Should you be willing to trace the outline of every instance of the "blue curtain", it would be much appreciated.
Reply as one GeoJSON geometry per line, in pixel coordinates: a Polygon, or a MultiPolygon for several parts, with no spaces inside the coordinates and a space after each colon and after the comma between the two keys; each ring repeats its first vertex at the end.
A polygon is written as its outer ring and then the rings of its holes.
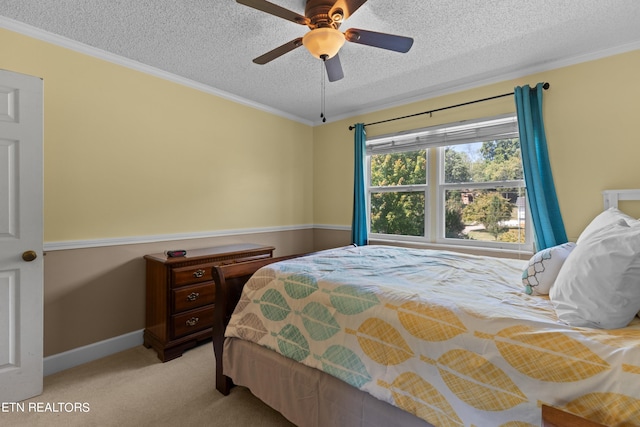
{"type": "Polygon", "coordinates": [[[359,246],[366,245],[368,240],[367,229],[367,210],[365,190],[365,168],[366,146],[366,134],[364,124],[360,123],[355,125],[354,144],[355,149],[354,162],[354,192],[353,207],[352,230],[352,243],[359,246]]]}
{"type": "Polygon", "coordinates": [[[539,83],[534,90],[527,85],[514,89],[524,174],[527,193],[535,234],[536,250],[541,250],[567,242],[567,237],[556,194],[548,153],[542,113],[543,83],[539,83]]]}

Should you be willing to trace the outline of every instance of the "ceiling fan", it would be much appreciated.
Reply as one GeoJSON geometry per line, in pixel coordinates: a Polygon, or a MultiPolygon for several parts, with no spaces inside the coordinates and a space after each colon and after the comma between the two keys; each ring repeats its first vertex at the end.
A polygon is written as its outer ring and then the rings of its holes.
{"type": "Polygon", "coordinates": [[[313,56],[324,61],[325,66],[329,81],[341,80],[344,76],[338,53],[346,41],[404,53],[408,52],[413,43],[413,38],[352,28],[342,32],[338,30],[342,23],[368,0],[306,0],[305,17],[299,14],[265,0],[236,0],[239,3],[301,25],[305,25],[311,30],[303,36],[290,41],[254,59],[255,64],[265,64],[303,45],[307,48],[313,56]]]}

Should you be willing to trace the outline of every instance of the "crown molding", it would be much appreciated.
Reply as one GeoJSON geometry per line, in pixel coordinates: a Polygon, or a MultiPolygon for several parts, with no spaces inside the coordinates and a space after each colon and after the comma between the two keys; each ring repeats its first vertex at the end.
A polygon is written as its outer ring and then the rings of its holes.
{"type": "MultiPolygon", "coordinates": [[[[471,81],[462,80],[449,83],[420,94],[357,110],[338,116],[332,117],[330,121],[332,122],[381,111],[388,109],[455,93],[506,81],[518,79],[539,73],[549,71],[600,59],[640,49],[640,40],[635,42],[593,52],[538,64],[516,70],[495,75],[477,76],[471,81]]],[[[321,122],[314,122],[318,126],[321,122]]]]}
{"type": "Polygon", "coordinates": [[[103,50],[29,25],[0,15],[0,27],[39,40],[118,65],[144,73],[206,93],[294,121],[307,125],[312,126],[312,122],[262,104],[254,102],[224,91],[215,88],[162,70],[103,50]]]}
{"type": "Polygon", "coordinates": [[[640,49],[640,40],[635,42],[593,52],[538,64],[513,71],[494,75],[478,76],[471,81],[456,81],[413,96],[395,100],[373,106],[366,107],[333,117],[325,123],[318,121],[310,121],[273,108],[265,105],[254,102],[215,88],[141,63],[46,31],[6,17],[0,16],[0,27],[46,42],[154,76],[244,105],[310,126],[316,126],[347,119],[433,98],[480,87],[505,81],[517,79],[534,74],[603,58],[640,49]]]}

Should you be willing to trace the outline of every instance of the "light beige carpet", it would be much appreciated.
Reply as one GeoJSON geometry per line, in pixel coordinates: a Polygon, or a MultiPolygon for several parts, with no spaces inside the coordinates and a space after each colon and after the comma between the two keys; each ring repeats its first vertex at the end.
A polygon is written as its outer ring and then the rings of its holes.
{"type": "Polygon", "coordinates": [[[31,427],[114,426],[122,427],[135,426],[228,426],[291,427],[292,425],[277,412],[263,404],[245,388],[235,386],[229,396],[223,396],[215,388],[215,361],[211,342],[185,352],[181,357],[165,363],[160,362],[154,350],[141,346],[61,372],[44,378],[44,394],[20,403],[25,408],[15,407],[6,413],[6,404],[0,412],[0,426],[27,426],[31,427]]]}

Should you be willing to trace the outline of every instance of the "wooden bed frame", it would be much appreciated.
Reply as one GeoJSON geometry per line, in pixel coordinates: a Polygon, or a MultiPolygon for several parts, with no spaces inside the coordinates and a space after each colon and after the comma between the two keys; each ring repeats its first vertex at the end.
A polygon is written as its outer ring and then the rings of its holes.
{"type": "Polygon", "coordinates": [[[607,427],[602,424],[587,420],[581,417],[571,414],[550,406],[542,405],[542,427],[607,427]]]}
{"type": "MultiPolygon", "coordinates": [[[[313,252],[242,262],[217,266],[212,270],[215,283],[215,302],[214,319],[212,335],[216,364],[216,389],[224,395],[228,395],[233,385],[232,380],[223,374],[223,364],[222,359],[224,339],[224,333],[236,306],[241,296],[242,290],[245,284],[258,269],[269,264],[276,262],[313,254],[318,252],[313,252]]],[[[354,248],[354,244],[342,248],[354,248]]]]}
{"type": "Polygon", "coordinates": [[[224,333],[233,312],[240,298],[244,285],[259,268],[272,263],[302,256],[307,254],[296,254],[294,255],[257,260],[219,266],[215,267],[213,271],[213,276],[216,284],[215,289],[215,301],[214,320],[212,336],[216,363],[216,389],[224,395],[228,395],[233,384],[231,379],[223,374],[223,365],[222,358],[224,338],[224,333]]]}

